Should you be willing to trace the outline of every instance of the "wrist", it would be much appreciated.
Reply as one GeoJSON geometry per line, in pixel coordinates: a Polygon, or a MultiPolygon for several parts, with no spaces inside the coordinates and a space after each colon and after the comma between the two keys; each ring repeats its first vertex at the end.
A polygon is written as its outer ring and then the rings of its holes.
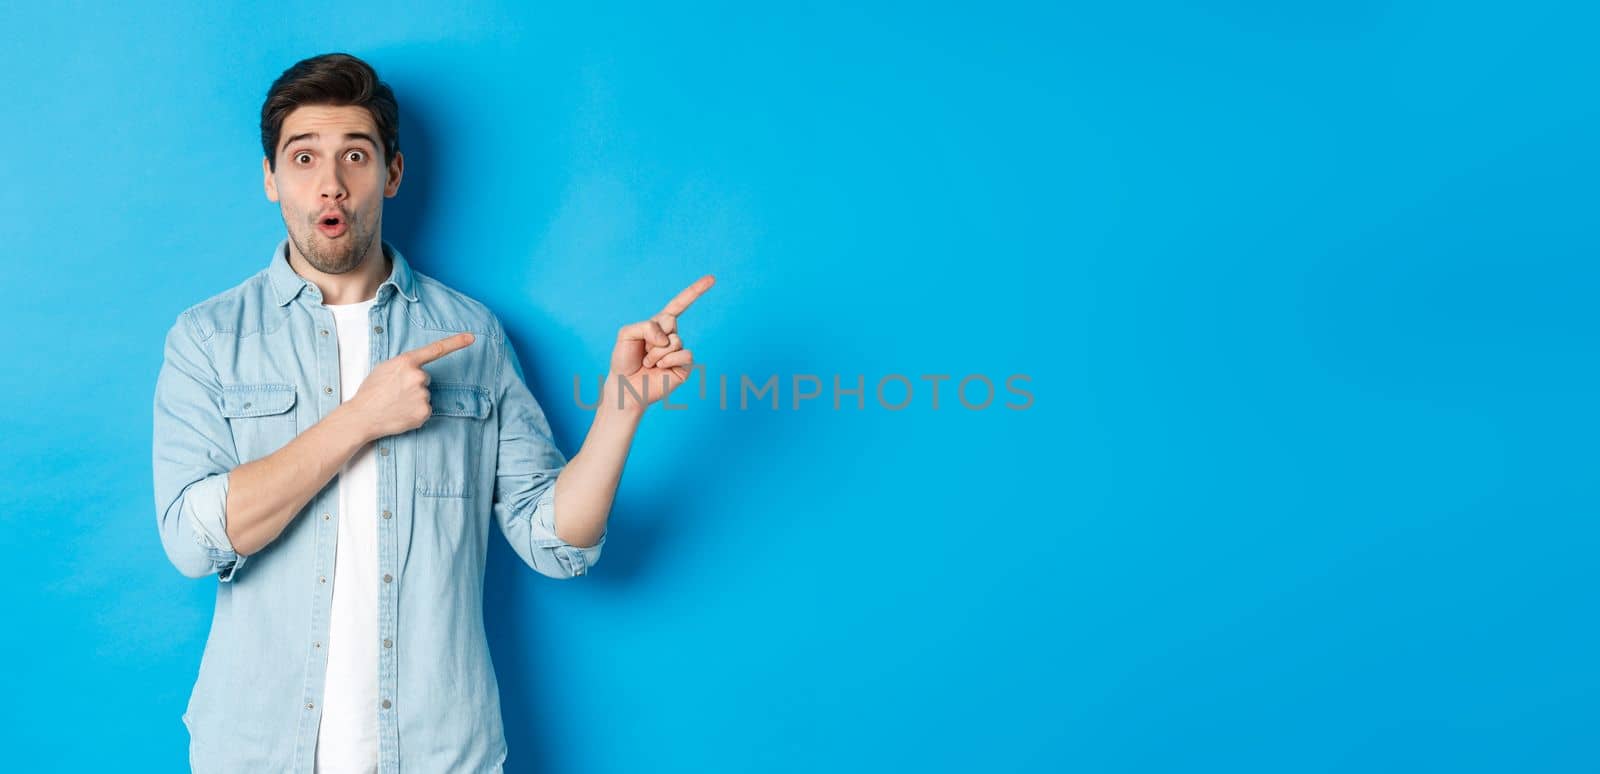
{"type": "Polygon", "coordinates": [[[372,425],[353,403],[346,402],[341,404],[328,414],[325,421],[329,421],[332,426],[357,449],[376,438],[372,430],[372,425]]]}
{"type": "Polygon", "coordinates": [[[597,411],[597,422],[602,417],[615,420],[639,421],[648,405],[650,384],[642,388],[620,374],[611,373],[605,381],[597,411]]]}

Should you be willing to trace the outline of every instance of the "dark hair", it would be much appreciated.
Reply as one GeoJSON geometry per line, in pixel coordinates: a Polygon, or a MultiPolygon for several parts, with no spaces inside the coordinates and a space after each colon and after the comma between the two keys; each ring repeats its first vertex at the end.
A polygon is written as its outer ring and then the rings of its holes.
{"type": "Polygon", "coordinates": [[[283,72],[271,85],[261,109],[260,127],[262,147],[271,169],[275,172],[276,150],[284,120],[296,108],[303,105],[356,106],[366,108],[374,119],[387,163],[399,152],[399,121],[398,106],[391,88],[380,80],[372,67],[359,58],[343,53],[328,53],[299,61],[283,72]]]}

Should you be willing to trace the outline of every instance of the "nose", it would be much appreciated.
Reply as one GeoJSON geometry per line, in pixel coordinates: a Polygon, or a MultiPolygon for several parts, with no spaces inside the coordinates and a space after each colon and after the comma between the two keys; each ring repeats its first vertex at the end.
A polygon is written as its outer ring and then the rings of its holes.
{"type": "Polygon", "coordinates": [[[347,198],[348,193],[343,183],[342,178],[337,169],[337,165],[329,165],[335,168],[325,174],[318,182],[318,189],[325,204],[342,202],[347,198]]]}

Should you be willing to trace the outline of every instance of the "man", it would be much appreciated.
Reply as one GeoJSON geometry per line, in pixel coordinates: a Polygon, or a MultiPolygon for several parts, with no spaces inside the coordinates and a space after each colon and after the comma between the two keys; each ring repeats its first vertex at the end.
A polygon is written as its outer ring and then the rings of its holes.
{"type": "Polygon", "coordinates": [[[168,333],[154,400],[154,478],[159,534],[170,561],[187,576],[218,578],[215,616],[186,713],[192,769],[207,772],[499,772],[507,751],[482,618],[484,564],[490,516],[524,562],[543,575],[567,579],[587,573],[601,554],[610,509],[632,439],[645,408],[683,383],[695,362],[678,334],[677,318],[715,279],[703,276],[652,318],[620,328],[602,399],[582,448],[569,462],[558,448],[499,319],[486,306],[412,269],[402,254],[381,238],[383,199],[397,194],[403,169],[395,96],[364,61],[332,53],[298,62],[273,83],[260,114],[265,192],[280,207],[287,232],[265,268],[233,288],[183,311],[168,333]]]}

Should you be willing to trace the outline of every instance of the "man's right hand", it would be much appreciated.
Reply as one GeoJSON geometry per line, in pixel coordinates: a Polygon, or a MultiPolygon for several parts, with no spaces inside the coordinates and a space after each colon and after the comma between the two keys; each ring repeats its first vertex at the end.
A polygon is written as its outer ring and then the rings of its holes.
{"type": "Polygon", "coordinates": [[[278,537],[289,522],[356,452],[369,441],[407,431],[423,424],[432,415],[428,375],[421,366],[474,343],[473,333],[459,333],[384,361],[371,370],[358,389],[357,394],[275,452],[232,469],[226,496],[226,531],[235,551],[245,555],[255,554],[278,537]]]}
{"type": "Polygon", "coordinates": [[[475,339],[474,334],[462,332],[401,354],[380,363],[371,370],[347,405],[353,415],[360,417],[368,440],[402,433],[422,425],[432,415],[429,386],[430,377],[422,366],[443,356],[471,345],[475,339]]]}

